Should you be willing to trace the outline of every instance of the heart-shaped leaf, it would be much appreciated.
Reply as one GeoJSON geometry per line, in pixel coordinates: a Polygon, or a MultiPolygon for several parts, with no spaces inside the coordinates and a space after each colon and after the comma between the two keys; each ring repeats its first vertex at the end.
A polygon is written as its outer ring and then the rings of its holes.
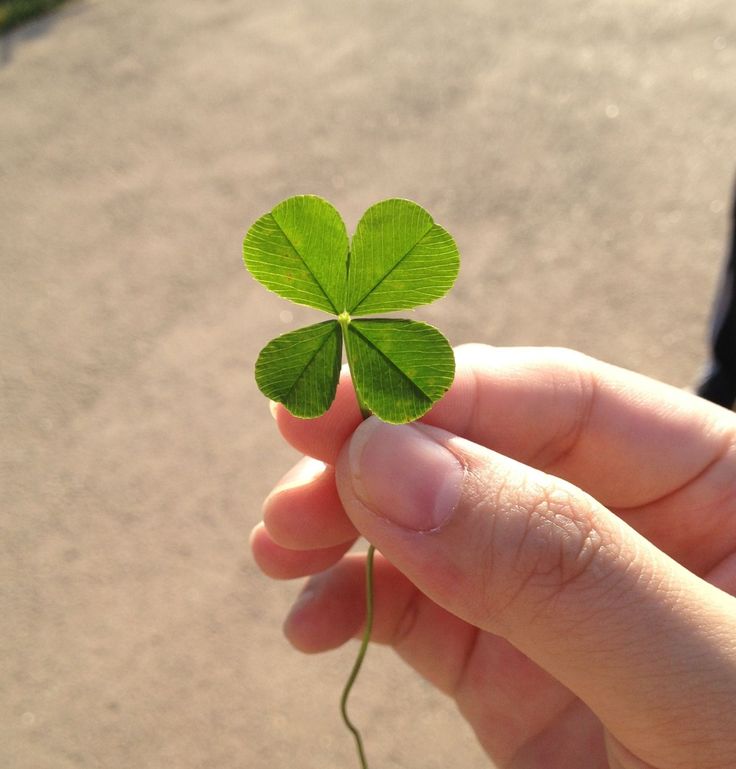
{"type": "Polygon", "coordinates": [[[342,349],[342,335],[339,322],[333,320],[302,328],[277,337],[267,344],[260,353],[256,363],[255,376],[259,388],[267,397],[282,404],[294,415],[304,418],[313,418],[325,412],[334,400],[341,365],[342,349]]]}
{"type": "Polygon", "coordinates": [[[432,326],[407,320],[355,319],[351,315],[406,309],[428,303],[444,295],[455,280],[460,260],[453,238],[422,208],[408,200],[392,199],[374,205],[361,217],[350,249],[343,220],[333,206],[316,196],[295,196],[284,201],[250,227],[243,244],[245,262],[252,275],[267,288],[288,299],[336,315],[338,319],[285,334],[266,345],[256,363],[256,383],[268,397],[285,405],[296,416],[310,418],[323,414],[334,400],[342,355],[342,338],[345,334],[348,360],[360,405],[387,422],[400,423],[418,419],[446,392],[454,376],[454,357],[447,340],[432,326]]]}
{"type": "Polygon", "coordinates": [[[244,261],[251,274],[268,289],[289,300],[337,315],[344,309],[348,247],[348,236],[340,215],[330,203],[316,196],[303,195],[289,198],[278,205],[270,212],[257,220],[247,233],[243,245],[244,261]]]}
{"type": "Polygon", "coordinates": [[[444,295],[455,281],[459,267],[459,254],[453,239],[423,208],[408,200],[391,199],[380,202],[368,209],[358,223],[351,247],[346,304],[349,314],[371,314],[408,309],[434,301],[444,295]]]}
{"type": "Polygon", "coordinates": [[[354,384],[360,401],[382,420],[397,424],[417,420],[445,393],[452,383],[455,369],[453,352],[448,342],[438,330],[428,324],[402,319],[363,319],[351,321],[346,330],[346,345],[354,384]]]}

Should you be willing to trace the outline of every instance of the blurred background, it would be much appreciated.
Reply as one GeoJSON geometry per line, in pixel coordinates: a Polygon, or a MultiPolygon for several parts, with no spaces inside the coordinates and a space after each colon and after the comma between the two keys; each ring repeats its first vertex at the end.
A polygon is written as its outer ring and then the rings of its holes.
{"type": "MultiPolygon", "coordinates": [[[[736,145],[736,24],[732,0],[543,0],[507,4],[498,0],[224,0],[213,4],[192,0],[75,0],[0,35],[0,337],[1,357],[0,765],[9,769],[350,767],[357,765],[351,741],[338,719],[337,700],[356,646],[318,657],[301,657],[283,640],[279,626],[298,586],[268,581],[258,573],[245,547],[264,495],[297,457],[278,436],[251,374],[257,351],[274,335],[317,317],[264,291],[241,267],[241,239],[252,222],[284,197],[310,191],[332,200],[352,230],[364,208],[384,197],[405,196],[423,204],[456,238],[463,258],[458,286],[447,298],[415,314],[441,327],[453,344],[565,345],[680,386],[692,386],[704,361],[707,319],[723,252],[736,145]]],[[[372,649],[351,705],[375,769],[489,766],[453,707],[381,648],[372,649]]],[[[12,2],[2,2],[0,23],[9,23],[12,2]]]]}

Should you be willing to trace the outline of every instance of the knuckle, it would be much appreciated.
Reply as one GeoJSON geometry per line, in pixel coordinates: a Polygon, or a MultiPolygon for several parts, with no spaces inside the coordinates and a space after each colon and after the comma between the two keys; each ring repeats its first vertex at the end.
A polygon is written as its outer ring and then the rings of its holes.
{"type": "Polygon", "coordinates": [[[578,350],[566,347],[549,347],[544,349],[543,355],[549,366],[554,370],[561,371],[588,372],[595,364],[595,360],[590,356],[578,350]]]}
{"type": "Polygon", "coordinates": [[[588,570],[601,544],[601,536],[592,523],[587,511],[580,510],[580,501],[571,499],[570,494],[561,489],[545,489],[540,500],[536,504],[530,516],[530,527],[532,536],[541,538],[544,544],[538,552],[533,572],[542,578],[551,577],[553,588],[561,587],[575,580],[588,570]]]}
{"type": "MultiPolygon", "coordinates": [[[[599,555],[607,539],[596,524],[591,503],[587,504],[585,499],[558,485],[539,484],[534,488],[522,489],[523,500],[518,503],[514,512],[516,534],[512,539],[514,546],[507,549],[505,557],[509,576],[506,581],[508,588],[505,592],[506,605],[523,603],[538,612],[556,602],[563,593],[579,586],[586,581],[596,585],[602,578],[599,555]]],[[[498,564],[499,556],[497,552],[491,562],[498,564]]]]}

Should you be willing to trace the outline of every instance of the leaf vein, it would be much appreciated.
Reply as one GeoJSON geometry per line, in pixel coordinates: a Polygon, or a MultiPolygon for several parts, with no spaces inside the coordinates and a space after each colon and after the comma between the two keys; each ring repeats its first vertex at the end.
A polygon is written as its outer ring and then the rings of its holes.
{"type": "MultiPolygon", "coordinates": [[[[377,280],[374,284],[358,301],[354,303],[352,307],[348,309],[348,312],[352,312],[362,304],[388,277],[391,273],[395,271],[402,262],[415,250],[422,240],[435,225],[434,221],[430,221],[429,226],[421,235],[410,249],[394,263],[382,277],[377,280]]],[[[381,238],[385,234],[381,231],[381,238]]],[[[383,249],[383,242],[382,245],[382,251],[383,249]]]]}
{"type": "Polygon", "coordinates": [[[384,352],[354,324],[349,327],[353,332],[357,334],[363,339],[365,343],[377,352],[389,365],[395,371],[412,387],[420,394],[431,401],[431,396],[427,393],[415,382],[384,352]]]}
{"type": "Polygon", "coordinates": [[[332,308],[334,314],[338,316],[339,312],[336,308],[334,303],[328,294],[320,281],[304,258],[304,257],[296,247],[286,232],[276,218],[272,212],[271,217],[286,240],[305,266],[307,270],[312,277],[327,301],[332,308]]]}

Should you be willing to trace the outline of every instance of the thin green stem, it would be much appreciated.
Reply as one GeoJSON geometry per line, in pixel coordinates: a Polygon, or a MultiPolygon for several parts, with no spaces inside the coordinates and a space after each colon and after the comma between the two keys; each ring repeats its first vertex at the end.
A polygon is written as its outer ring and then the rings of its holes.
{"type": "MultiPolygon", "coordinates": [[[[364,629],[358,654],[342,693],[340,704],[340,708],[342,719],[354,738],[361,769],[369,769],[360,732],[349,717],[347,710],[348,698],[362,666],[371,638],[374,614],[374,601],[373,570],[375,547],[370,543],[366,554],[365,577],[365,595],[366,609],[364,629]]],[[[363,401],[356,389],[356,396],[361,415],[364,420],[371,416],[371,411],[363,401]]],[[[338,319],[343,329],[343,334],[347,333],[347,329],[350,319],[348,313],[342,313],[338,319]]],[[[352,375],[352,363],[348,350],[348,362],[352,375]]]]}
{"type": "Polygon", "coordinates": [[[359,651],[356,659],[343,691],[340,703],[341,712],[344,723],[354,736],[361,767],[361,769],[369,769],[360,732],[350,719],[347,710],[348,697],[358,675],[365,657],[371,636],[374,612],[373,589],[373,566],[375,547],[370,545],[367,552],[366,561],[366,617],[364,630],[359,651]]]}

